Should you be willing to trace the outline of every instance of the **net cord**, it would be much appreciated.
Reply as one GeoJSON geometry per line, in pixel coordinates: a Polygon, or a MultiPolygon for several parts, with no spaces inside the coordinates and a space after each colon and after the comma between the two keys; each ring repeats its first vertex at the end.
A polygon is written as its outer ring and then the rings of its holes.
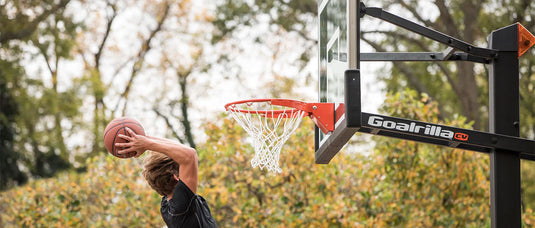
{"type": "MultiPolygon", "coordinates": [[[[255,154],[251,162],[252,167],[262,169],[266,168],[268,172],[281,173],[282,171],[279,165],[280,153],[283,145],[296,130],[305,114],[305,112],[297,109],[290,110],[278,115],[272,114],[276,111],[281,112],[272,105],[270,110],[266,112],[253,111],[249,113],[230,111],[230,115],[240,124],[252,139],[252,143],[255,153],[255,154]],[[266,117],[268,116],[272,116],[274,118],[266,117]]],[[[247,102],[248,107],[252,105],[247,102]]]]}

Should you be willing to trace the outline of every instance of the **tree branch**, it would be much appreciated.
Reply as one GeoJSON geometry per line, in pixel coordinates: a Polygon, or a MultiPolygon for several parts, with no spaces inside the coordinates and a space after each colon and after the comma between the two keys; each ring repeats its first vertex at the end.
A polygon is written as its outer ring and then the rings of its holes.
{"type": "Polygon", "coordinates": [[[189,144],[192,148],[196,148],[195,141],[194,143],[191,126],[189,119],[188,111],[189,105],[189,97],[187,93],[187,81],[188,77],[191,73],[191,68],[189,72],[184,73],[186,74],[178,75],[179,79],[179,84],[181,88],[182,97],[180,101],[181,110],[183,118],[181,121],[186,137],[187,140],[189,144]]]}
{"type": "Polygon", "coordinates": [[[106,27],[106,32],[105,30],[104,36],[99,46],[97,53],[95,53],[95,68],[96,68],[98,72],[100,68],[100,61],[103,50],[107,40],[108,40],[111,30],[112,25],[117,15],[117,9],[115,5],[108,2],[108,6],[111,7],[112,11],[113,11],[111,16],[108,19],[106,27]]]}
{"type": "Polygon", "coordinates": [[[184,141],[178,134],[175,130],[173,125],[171,123],[168,117],[166,116],[162,113],[155,107],[153,107],[153,111],[166,122],[166,124],[169,128],[170,129],[173,136],[174,137],[181,143],[184,143],[184,141]]]}
{"type": "Polygon", "coordinates": [[[396,0],[396,2],[409,11],[417,20],[425,25],[425,26],[430,27],[434,27],[435,25],[434,23],[428,20],[424,19],[420,16],[421,13],[415,8],[417,7],[412,7],[404,1],[402,0],[396,0]]]}
{"type": "MultiPolygon", "coordinates": [[[[124,91],[120,96],[126,101],[123,107],[122,114],[125,115],[129,93],[134,80],[138,72],[141,68],[144,62],[146,53],[151,49],[151,43],[156,34],[162,30],[162,27],[168,16],[171,5],[169,2],[166,2],[164,12],[162,16],[158,21],[157,27],[153,30],[151,32],[149,36],[145,41],[143,45],[138,53],[137,58],[133,65],[131,74],[124,91]]],[[[118,102],[116,108],[113,110],[117,110],[118,106],[120,102],[118,102]]]]}
{"type": "Polygon", "coordinates": [[[419,47],[424,51],[430,51],[429,46],[430,45],[425,44],[422,40],[411,37],[406,33],[402,33],[398,31],[391,31],[373,30],[371,31],[361,31],[362,35],[370,34],[373,33],[377,33],[384,34],[390,37],[396,38],[397,39],[409,41],[409,42],[414,44],[419,47]]]}
{"type": "Polygon", "coordinates": [[[439,63],[437,64],[442,73],[444,74],[448,82],[452,88],[455,92],[456,94],[460,94],[460,92],[461,92],[459,87],[457,84],[457,83],[451,75],[448,69],[441,63],[439,63]]]}
{"type": "MultiPolygon", "coordinates": [[[[435,0],[435,3],[439,10],[440,14],[437,20],[438,21],[443,22],[441,23],[446,31],[447,35],[448,34],[455,37],[460,37],[460,33],[454,21],[452,16],[449,12],[444,0],[435,0]]],[[[439,24],[440,23],[437,23],[438,26],[439,24]]]]}
{"type": "Polygon", "coordinates": [[[37,45],[38,48],[40,52],[45,60],[46,65],[51,75],[54,75],[54,71],[55,72],[52,67],[50,63],[50,60],[47,53],[46,52],[45,47],[44,47],[41,45],[37,45]]]}

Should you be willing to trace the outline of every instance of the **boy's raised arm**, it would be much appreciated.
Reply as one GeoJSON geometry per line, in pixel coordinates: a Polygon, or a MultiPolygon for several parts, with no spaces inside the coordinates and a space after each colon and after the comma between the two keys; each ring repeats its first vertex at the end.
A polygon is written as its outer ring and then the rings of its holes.
{"type": "MultiPolygon", "coordinates": [[[[149,136],[136,135],[132,130],[127,128],[127,131],[130,136],[120,134],[119,137],[129,141],[126,143],[116,143],[116,147],[122,147],[127,148],[118,152],[121,154],[136,151],[142,151],[149,150],[165,154],[179,164],[179,178],[196,194],[198,179],[198,159],[196,151],[192,148],[175,141],[149,136]]],[[[143,154],[138,152],[137,156],[143,154]]]]}

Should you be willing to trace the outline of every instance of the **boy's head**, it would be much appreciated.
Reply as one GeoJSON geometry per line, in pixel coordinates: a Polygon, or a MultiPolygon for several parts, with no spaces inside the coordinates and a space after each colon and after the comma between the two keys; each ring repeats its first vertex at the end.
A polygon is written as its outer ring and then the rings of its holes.
{"type": "Polygon", "coordinates": [[[172,193],[175,187],[178,182],[174,177],[174,175],[179,176],[179,164],[164,154],[153,152],[144,160],[144,168],[142,174],[150,186],[159,194],[163,196],[166,196],[172,193]]]}

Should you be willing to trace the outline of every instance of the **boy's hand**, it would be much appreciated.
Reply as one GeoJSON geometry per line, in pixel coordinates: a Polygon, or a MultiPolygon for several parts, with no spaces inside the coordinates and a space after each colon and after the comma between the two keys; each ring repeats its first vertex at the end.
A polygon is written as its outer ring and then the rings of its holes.
{"type": "Polygon", "coordinates": [[[138,157],[144,153],[148,148],[152,140],[147,137],[140,135],[135,134],[135,132],[129,128],[126,128],[127,133],[131,136],[120,134],[117,136],[127,141],[126,143],[115,143],[115,146],[118,147],[127,148],[122,150],[118,151],[119,154],[125,154],[131,152],[136,152],[136,155],[133,157],[138,157]]]}

